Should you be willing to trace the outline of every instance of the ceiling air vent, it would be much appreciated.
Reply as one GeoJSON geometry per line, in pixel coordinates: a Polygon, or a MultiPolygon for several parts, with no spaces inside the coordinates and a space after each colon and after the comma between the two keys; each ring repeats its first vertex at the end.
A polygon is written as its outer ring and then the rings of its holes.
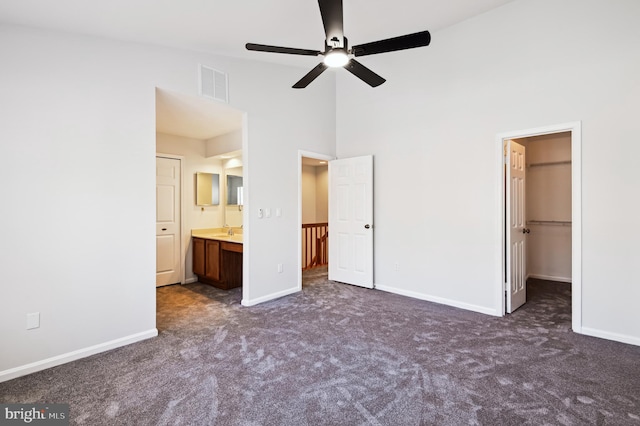
{"type": "Polygon", "coordinates": [[[215,69],[200,65],[199,70],[199,90],[201,96],[214,99],[223,102],[228,103],[228,77],[226,73],[219,71],[215,69]]]}

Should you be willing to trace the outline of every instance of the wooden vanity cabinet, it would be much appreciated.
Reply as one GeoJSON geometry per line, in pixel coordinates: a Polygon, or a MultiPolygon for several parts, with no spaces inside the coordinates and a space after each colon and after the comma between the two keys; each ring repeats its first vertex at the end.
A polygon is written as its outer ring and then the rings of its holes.
{"type": "Polygon", "coordinates": [[[193,237],[193,271],[198,277],[198,281],[204,283],[212,285],[218,288],[226,290],[237,287],[242,286],[242,244],[225,242],[215,240],[193,237]]]}
{"type": "Polygon", "coordinates": [[[205,240],[201,238],[197,238],[193,237],[192,242],[193,268],[193,273],[199,276],[205,276],[205,240]]]}
{"type": "Polygon", "coordinates": [[[221,264],[224,265],[223,276],[223,281],[228,289],[238,287],[242,285],[243,245],[237,243],[221,242],[221,249],[220,254],[221,264]]]}
{"type": "Polygon", "coordinates": [[[205,277],[212,280],[216,281],[220,281],[220,268],[220,242],[215,240],[211,240],[207,239],[205,242],[205,277]]]}

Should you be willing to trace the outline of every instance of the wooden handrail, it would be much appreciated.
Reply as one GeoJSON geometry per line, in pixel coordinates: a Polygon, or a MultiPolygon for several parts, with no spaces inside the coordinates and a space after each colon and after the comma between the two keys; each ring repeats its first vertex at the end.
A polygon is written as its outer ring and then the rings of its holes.
{"type": "Polygon", "coordinates": [[[303,270],[314,268],[320,266],[328,265],[328,249],[327,245],[328,231],[328,223],[324,223],[302,224],[302,260],[303,270]]]}

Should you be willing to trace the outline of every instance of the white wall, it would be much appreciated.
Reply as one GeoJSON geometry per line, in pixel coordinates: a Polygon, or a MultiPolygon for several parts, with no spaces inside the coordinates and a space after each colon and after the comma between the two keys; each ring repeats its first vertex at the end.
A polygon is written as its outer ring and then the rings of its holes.
{"type": "Polygon", "coordinates": [[[158,133],[156,133],[156,149],[158,153],[184,156],[183,173],[184,180],[183,187],[184,191],[183,198],[184,204],[183,209],[185,216],[183,220],[184,226],[182,238],[185,249],[185,256],[182,260],[185,268],[185,279],[189,282],[197,279],[192,270],[191,229],[218,228],[224,226],[223,172],[221,159],[206,158],[206,142],[202,140],[158,133]],[[199,172],[219,174],[220,183],[220,204],[211,206],[195,206],[195,174],[199,172]]]}
{"type": "Polygon", "coordinates": [[[324,166],[315,166],[316,184],[316,218],[317,223],[323,223],[328,222],[328,166],[324,165],[324,166]]]}
{"type": "Polygon", "coordinates": [[[303,165],[301,174],[302,194],[302,224],[322,223],[328,221],[328,166],[319,166],[303,165]]]}
{"type": "Polygon", "coordinates": [[[284,214],[279,219],[260,220],[253,214],[246,214],[245,259],[243,300],[247,305],[297,289],[297,160],[298,150],[335,153],[335,80],[329,72],[302,92],[290,88],[308,69],[233,59],[199,53],[2,25],[0,29],[0,126],[3,162],[0,175],[1,222],[6,226],[0,241],[1,262],[0,332],[2,341],[12,343],[0,352],[0,381],[155,334],[155,87],[197,96],[197,71],[199,62],[230,73],[231,106],[247,113],[244,164],[248,203],[244,206],[281,207],[284,214]],[[41,328],[26,331],[26,313],[41,312],[41,328]],[[277,273],[276,263],[284,264],[284,273],[277,273]]]}
{"type": "Polygon", "coordinates": [[[348,73],[337,74],[337,149],[339,158],[368,154],[374,154],[375,182],[375,278],[377,286],[488,313],[501,314],[495,292],[501,258],[500,193],[496,154],[496,134],[582,120],[582,295],[582,332],[640,344],[640,311],[636,306],[640,296],[640,286],[635,285],[640,247],[629,236],[629,225],[635,223],[640,206],[640,178],[633,159],[640,157],[640,144],[636,143],[640,125],[636,117],[640,108],[640,25],[640,2],[633,0],[519,0],[433,35],[430,47],[362,58],[362,63],[389,80],[374,91],[348,73]],[[396,200],[409,200],[401,213],[396,200]],[[399,262],[399,271],[394,271],[394,262],[399,262]]]}
{"type": "Polygon", "coordinates": [[[571,133],[560,133],[528,138],[516,141],[526,145],[526,161],[529,166],[526,170],[526,221],[550,221],[563,222],[562,226],[558,224],[531,223],[527,225],[531,232],[527,236],[527,275],[531,277],[566,282],[571,282],[572,245],[571,224],[572,211],[571,206],[571,133]],[[547,163],[563,163],[559,164],[543,165],[547,163]]]}
{"type": "Polygon", "coordinates": [[[209,139],[205,142],[206,148],[206,156],[209,157],[224,154],[242,149],[242,129],[228,133],[209,139]]]}
{"type": "MultiPolygon", "coordinates": [[[[226,202],[228,196],[227,179],[226,175],[240,176],[244,175],[241,158],[233,158],[223,162],[224,174],[221,179],[223,180],[222,187],[223,200],[225,207],[225,214],[224,225],[227,225],[231,227],[239,227],[243,226],[243,210],[244,206],[232,205],[227,205],[226,202]]],[[[243,178],[243,186],[245,184],[243,178]]]]}
{"type": "Polygon", "coordinates": [[[308,165],[302,165],[301,181],[302,189],[302,223],[307,224],[316,223],[316,218],[317,214],[316,209],[316,170],[314,166],[308,165]]]}

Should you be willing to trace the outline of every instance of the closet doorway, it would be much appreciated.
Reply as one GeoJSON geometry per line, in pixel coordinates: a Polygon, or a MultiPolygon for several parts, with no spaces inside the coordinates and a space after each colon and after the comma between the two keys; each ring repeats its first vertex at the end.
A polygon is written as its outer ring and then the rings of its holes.
{"type": "Polygon", "coordinates": [[[501,154],[501,174],[502,247],[502,259],[500,295],[503,314],[515,311],[521,304],[526,303],[526,283],[528,279],[542,280],[571,287],[572,327],[575,332],[581,332],[581,259],[580,242],[581,238],[580,163],[580,122],[565,125],[501,134],[498,138],[501,154]]]}

